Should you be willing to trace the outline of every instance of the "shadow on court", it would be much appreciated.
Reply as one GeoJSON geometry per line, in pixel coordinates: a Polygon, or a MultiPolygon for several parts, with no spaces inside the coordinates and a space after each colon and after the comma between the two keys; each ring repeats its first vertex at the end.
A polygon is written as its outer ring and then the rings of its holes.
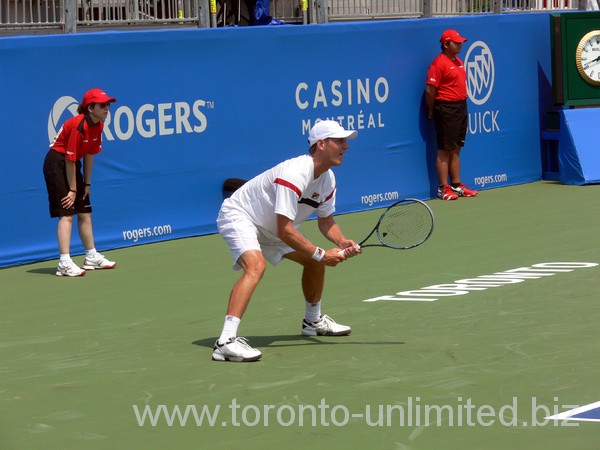
{"type": "MultiPolygon", "coordinates": [[[[385,345],[401,345],[406,343],[402,341],[392,342],[379,342],[349,341],[347,336],[332,337],[314,337],[298,335],[275,335],[271,336],[246,336],[252,346],[257,347],[270,348],[298,346],[317,345],[372,345],[376,346],[385,345]]],[[[191,344],[212,349],[218,336],[194,341],[191,344]]]]}
{"type": "Polygon", "coordinates": [[[26,271],[31,274],[40,275],[49,275],[56,276],[56,267],[49,267],[45,268],[37,268],[26,271]]]}

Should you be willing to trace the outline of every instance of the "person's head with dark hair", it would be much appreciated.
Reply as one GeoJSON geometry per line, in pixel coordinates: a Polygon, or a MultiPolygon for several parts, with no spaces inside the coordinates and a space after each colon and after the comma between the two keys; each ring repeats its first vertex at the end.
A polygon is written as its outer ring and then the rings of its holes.
{"type": "Polygon", "coordinates": [[[84,114],[86,113],[91,115],[93,119],[102,119],[106,117],[108,109],[111,103],[116,101],[116,99],[107,95],[102,89],[94,88],[87,91],[84,96],[82,101],[78,107],[78,114],[84,114]],[[102,112],[106,109],[106,113],[102,112]]]}

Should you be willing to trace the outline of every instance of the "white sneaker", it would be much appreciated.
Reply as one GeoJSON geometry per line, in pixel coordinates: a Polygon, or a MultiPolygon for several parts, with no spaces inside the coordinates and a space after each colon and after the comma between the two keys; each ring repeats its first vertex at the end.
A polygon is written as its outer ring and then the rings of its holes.
{"type": "Polygon", "coordinates": [[[85,275],[86,271],[77,266],[73,261],[68,262],[59,262],[56,273],[57,276],[77,277],[85,275]]]}
{"type": "Polygon", "coordinates": [[[251,347],[248,343],[247,339],[243,337],[233,337],[223,344],[222,344],[217,340],[213,348],[212,359],[216,361],[248,362],[256,361],[260,359],[262,355],[260,351],[251,347]]]}
{"type": "Polygon", "coordinates": [[[84,261],[83,268],[88,270],[103,269],[111,269],[116,266],[116,262],[110,261],[101,254],[97,253],[92,257],[86,257],[84,261]]]}
{"type": "Polygon", "coordinates": [[[320,319],[312,323],[308,323],[304,318],[302,322],[302,335],[307,336],[343,336],[351,334],[351,327],[336,323],[332,318],[327,315],[321,315],[320,319]]]}

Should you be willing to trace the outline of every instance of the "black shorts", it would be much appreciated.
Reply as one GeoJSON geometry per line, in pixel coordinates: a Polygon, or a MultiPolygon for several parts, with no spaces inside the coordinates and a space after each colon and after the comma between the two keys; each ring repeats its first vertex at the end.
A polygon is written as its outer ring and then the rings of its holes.
{"type": "Polygon", "coordinates": [[[452,150],[464,146],[468,124],[467,100],[463,101],[449,102],[436,101],[434,105],[433,117],[436,131],[437,148],[443,150],[452,150]]]}
{"type": "Polygon", "coordinates": [[[66,175],[66,170],[65,155],[50,149],[47,154],[44,161],[43,169],[48,195],[50,217],[72,216],[81,213],[92,213],[92,208],[89,196],[84,200],[83,196],[85,192],[85,188],[81,169],[82,165],[80,160],[76,161],[76,180],[77,190],[76,197],[73,208],[67,209],[62,207],[61,200],[68,195],[70,189],[66,175]]]}

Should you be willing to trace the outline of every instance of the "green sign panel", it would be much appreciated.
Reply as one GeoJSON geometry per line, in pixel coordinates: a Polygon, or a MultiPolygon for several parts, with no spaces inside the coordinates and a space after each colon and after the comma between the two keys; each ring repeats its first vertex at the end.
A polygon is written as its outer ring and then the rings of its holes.
{"type": "Polygon", "coordinates": [[[551,14],[552,69],[554,102],[560,105],[600,105],[600,12],[591,11],[589,12],[579,12],[555,14],[551,14]]]}

